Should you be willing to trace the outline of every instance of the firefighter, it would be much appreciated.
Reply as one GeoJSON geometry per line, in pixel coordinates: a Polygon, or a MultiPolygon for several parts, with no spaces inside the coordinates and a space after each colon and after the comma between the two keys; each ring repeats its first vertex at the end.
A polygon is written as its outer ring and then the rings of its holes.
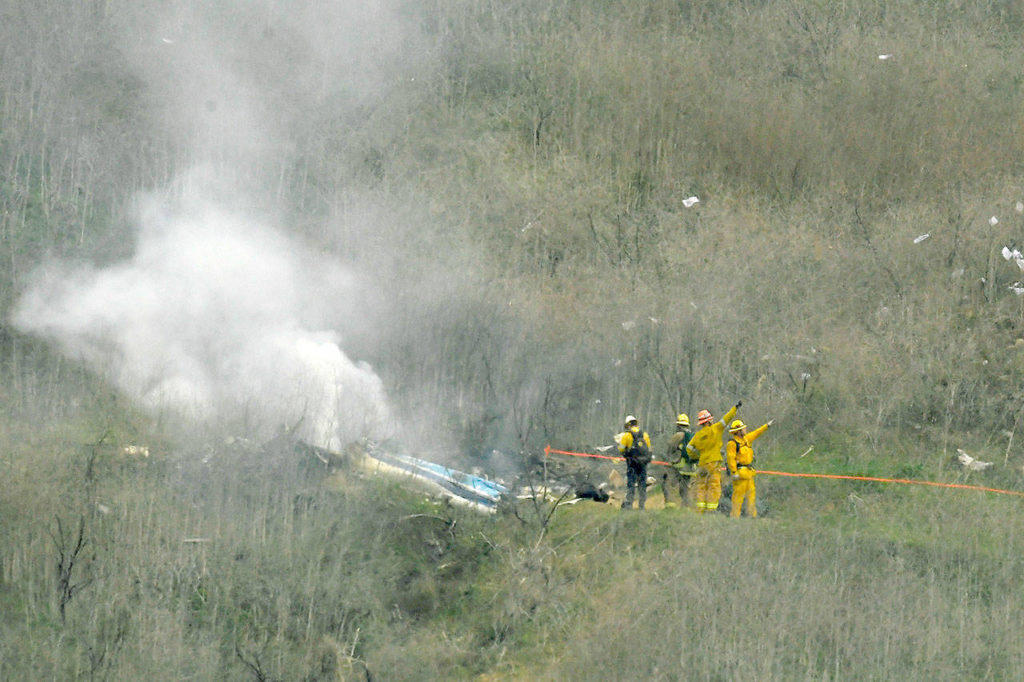
{"type": "Polygon", "coordinates": [[[639,428],[637,417],[630,415],[625,419],[625,431],[617,436],[618,449],[626,461],[626,469],[627,491],[622,505],[623,510],[631,508],[635,493],[639,509],[644,509],[646,500],[647,472],[647,465],[652,460],[651,445],[649,435],[639,428]]]}
{"type": "Polygon", "coordinates": [[[670,466],[665,467],[662,479],[662,487],[666,508],[674,508],[680,505],[687,506],[691,503],[692,492],[691,485],[696,464],[696,460],[691,460],[685,449],[693,436],[688,415],[682,412],[677,416],[676,425],[676,432],[672,434],[668,442],[666,458],[670,466]],[[676,494],[671,491],[677,491],[680,499],[679,505],[671,498],[676,494]]]}
{"type": "Polygon", "coordinates": [[[731,438],[726,444],[726,462],[733,484],[731,517],[737,518],[741,516],[741,508],[746,498],[747,504],[747,514],[753,518],[757,517],[755,482],[754,455],[751,444],[767,430],[774,422],[773,418],[760,427],[748,433],[747,428],[742,420],[736,419],[729,427],[731,438]]]}
{"type": "Polygon", "coordinates": [[[721,475],[719,470],[722,459],[722,437],[728,423],[734,416],[743,403],[739,400],[719,421],[715,421],[711,412],[705,409],[698,413],[698,424],[701,428],[694,434],[686,449],[691,458],[697,459],[696,508],[699,513],[717,510],[721,492],[721,475]]]}

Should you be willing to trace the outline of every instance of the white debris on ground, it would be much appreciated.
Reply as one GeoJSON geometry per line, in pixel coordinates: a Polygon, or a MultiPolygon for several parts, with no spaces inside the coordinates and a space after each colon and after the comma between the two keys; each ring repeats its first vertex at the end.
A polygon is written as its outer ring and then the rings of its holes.
{"type": "Polygon", "coordinates": [[[137,456],[145,458],[148,458],[150,453],[148,446],[140,445],[127,445],[122,448],[122,454],[126,456],[137,456]]]}
{"type": "Polygon", "coordinates": [[[1005,246],[1001,249],[1001,254],[1004,259],[1008,261],[1013,260],[1020,270],[1024,271],[1024,255],[1017,249],[1012,250],[1005,246]]]}
{"type": "Polygon", "coordinates": [[[700,202],[699,198],[695,196],[691,196],[682,200],[683,207],[689,208],[695,205],[700,202]]]}
{"type": "Polygon", "coordinates": [[[514,497],[519,500],[536,499],[542,499],[553,502],[567,499],[571,491],[569,486],[558,484],[552,484],[548,485],[528,486],[520,487],[514,497]]]}
{"type": "Polygon", "coordinates": [[[998,218],[994,215],[989,218],[988,222],[992,227],[996,226],[999,222],[998,218]]]}
{"type": "Polygon", "coordinates": [[[957,459],[963,467],[971,471],[983,471],[993,466],[993,462],[983,462],[976,459],[963,450],[958,448],[957,451],[957,459]]]}
{"type": "Polygon", "coordinates": [[[931,237],[929,233],[918,235],[913,241],[914,244],[919,244],[924,241],[931,237]]]}

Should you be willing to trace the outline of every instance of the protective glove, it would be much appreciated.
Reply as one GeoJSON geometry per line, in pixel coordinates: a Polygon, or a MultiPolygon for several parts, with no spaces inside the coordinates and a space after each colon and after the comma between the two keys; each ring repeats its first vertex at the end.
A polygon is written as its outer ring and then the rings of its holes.
{"type": "Polygon", "coordinates": [[[735,405],[736,409],[739,409],[742,405],[742,400],[738,400],[736,404],[735,405]]]}
{"type": "Polygon", "coordinates": [[[775,421],[774,419],[770,419],[767,423],[767,424],[769,427],[773,426],[773,425],[775,421]]]}

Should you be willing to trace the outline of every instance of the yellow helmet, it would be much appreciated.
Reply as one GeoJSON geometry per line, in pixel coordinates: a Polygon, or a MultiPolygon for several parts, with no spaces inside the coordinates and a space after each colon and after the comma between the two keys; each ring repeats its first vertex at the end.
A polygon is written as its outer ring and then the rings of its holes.
{"type": "Polygon", "coordinates": [[[684,413],[680,413],[677,417],[676,424],[679,425],[689,427],[690,425],[690,421],[688,415],[684,413]]]}
{"type": "Polygon", "coordinates": [[[731,433],[737,433],[741,431],[747,427],[742,420],[736,418],[731,424],[729,429],[731,433]]]}

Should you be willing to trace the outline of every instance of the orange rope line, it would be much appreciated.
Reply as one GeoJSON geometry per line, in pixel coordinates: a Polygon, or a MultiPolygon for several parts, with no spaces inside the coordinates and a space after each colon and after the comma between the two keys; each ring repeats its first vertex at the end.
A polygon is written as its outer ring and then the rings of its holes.
{"type": "Polygon", "coordinates": [[[907,484],[959,489],[975,490],[1024,497],[1024,492],[973,485],[904,479],[850,475],[830,474],[795,473],[764,470],[757,470],[757,474],[763,474],[794,477],[855,480],[889,483],[907,484]]]}
{"type": "MultiPolygon", "coordinates": [[[[842,480],[858,480],[874,482],[916,485],[982,491],[1024,497],[1024,492],[973,485],[904,479],[853,475],[805,473],[798,473],[764,470],[757,470],[758,474],[805,478],[837,479],[842,480]]],[[[616,461],[624,461],[624,458],[612,456],[557,450],[546,445],[544,452],[546,456],[552,453],[574,456],[606,459],[616,461]]],[[[672,466],[666,462],[653,460],[653,464],[672,466]]]]}
{"type": "MultiPolygon", "coordinates": [[[[545,455],[548,455],[552,453],[574,456],[583,457],[605,459],[615,461],[624,461],[626,460],[622,457],[585,453],[579,453],[554,449],[547,445],[544,450],[545,455]]],[[[671,464],[667,462],[656,460],[652,460],[652,464],[671,466],[671,464]]]]}

